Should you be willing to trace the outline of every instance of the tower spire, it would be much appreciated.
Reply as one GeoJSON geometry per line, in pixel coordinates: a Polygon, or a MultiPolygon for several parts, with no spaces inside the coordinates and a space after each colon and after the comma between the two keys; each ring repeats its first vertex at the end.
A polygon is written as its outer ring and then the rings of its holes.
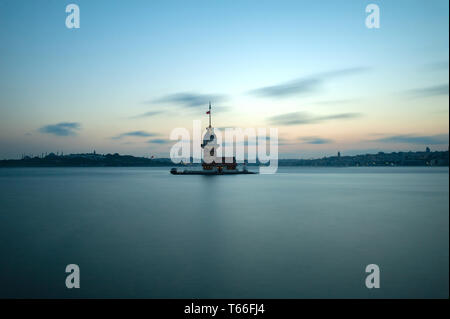
{"type": "Polygon", "coordinates": [[[208,111],[209,117],[209,128],[211,128],[211,103],[209,100],[209,113],[208,111]]]}

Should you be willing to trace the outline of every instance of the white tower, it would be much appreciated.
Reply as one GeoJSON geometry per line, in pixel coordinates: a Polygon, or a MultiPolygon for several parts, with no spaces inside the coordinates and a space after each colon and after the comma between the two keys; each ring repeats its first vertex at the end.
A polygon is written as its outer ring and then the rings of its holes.
{"type": "Polygon", "coordinates": [[[214,133],[214,129],[211,125],[211,102],[209,102],[209,109],[206,114],[209,114],[209,125],[206,130],[207,130],[203,138],[203,144],[202,142],[201,146],[203,149],[203,162],[207,164],[212,164],[210,163],[216,162],[217,150],[219,146],[217,143],[217,139],[215,134],[214,133]]]}

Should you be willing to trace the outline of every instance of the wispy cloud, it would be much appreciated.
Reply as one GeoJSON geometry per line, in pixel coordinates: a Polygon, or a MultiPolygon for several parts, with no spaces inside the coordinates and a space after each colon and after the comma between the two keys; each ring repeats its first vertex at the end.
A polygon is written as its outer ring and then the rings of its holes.
{"type": "Polygon", "coordinates": [[[348,104],[353,103],[357,101],[356,99],[344,99],[340,100],[330,100],[313,102],[312,104],[317,105],[337,105],[348,104]]]}
{"type": "Polygon", "coordinates": [[[296,125],[313,124],[322,122],[330,120],[339,120],[355,118],[362,116],[362,113],[342,113],[327,115],[314,115],[307,112],[295,112],[291,113],[288,113],[271,117],[268,119],[271,124],[278,125],[296,125]]]}
{"type": "Polygon", "coordinates": [[[312,136],[308,136],[310,137],[302,137],[298,139],[303,143],[308,144],[328,144],[333,143],[333,140],[329,139],[312,136]]]}
{"type": "Polygon", "coordinates": [[[161,110],[156,110],[154,111],[150,111],[130,117],[131,119],[135,119],[149,117],[151,117],[165,113],[161,110]]]}
{"type": "Polygon", "coordinates": [[[215,94],[200,94],[192,92],[181,92],[183,93],[178,93],[167,95],[155,100],[147,102],[150,103],[174,104],[176,105],[188,108],[192,108],[203,107],[208,106],[209,102],[216,104],[225,101],[227,96],[215,94]]]}
{"type": "Polygon", "coordinates": [[[336,78],[361,73],[367,71],[369,68],[359,67],[350,68],[332,71],[298,79],[276,85],[263,87],[250,91],[251,94],[262,97],[277,97],[281,98],[312,93],[319,90],[326,81],[336,78]]]}
{"type": "Polygon", "coordinates": [[[261,88],[251,91],[252,94],[262,97],[286,97],[294,95],[298,95],[313,92],[317,90],[322,81],[316,78],[308,78],[306,79],[301,79],[277,85],[269,86],[261,88]]]}
{"type": "Polygon", "coordinates": [[[433,96],[448,95],[449,93],[449,85],[448,83],[446,84],[438,85],[427,87],[422,88],[418,88],[406,91],[406,94],[410,95],[412,97],[428,97],[433,96]]]}
{"type": "Polygon", "coordinates": [[[420,136],[409,134],[411,135],[395,135],[381,138],[374,140],[370,140],[373,142],[393,143],[402,144],[413,144],[428,145],[449,144],[449,134],[444,134],[424,136],[420,136]]]}
{"type": "Polygon", "coordinates": [[[285,138],[279,137],[278,140],[278,145],[281,146],[295,145],[298,144],[296,140],[293,140],[285,138]]]}
{"type": "Polygon", "coordinates": [[[143,131],[132,131],[130,132],[126,132],[113,137],[111,138],[114,139],[120,139],[126,137],[149,137],[156,136],[160,135],[158,133],[154,133],[143,131]]]}
{"type": "Polygon", "coordinates": [[[225,132],[226,129],[234,129],[237,127],[233,126],[223,126],[219,127],[215,127],[214,129],[217,129],[221,131],[223,132],[221,133],[225,132]]]}
{"type": "Polygon", "coordinates": [[[147,143],[154,144],[166,144],[170,142],[169,140],[161,139],[150,139],[152,140],[148,140],[147,143]]]}
{"type": "Polygon", "coordinates": [[[74,122],[60,122],[62,123],[47,125],[40,128],[39,127],[39,132],[44,133],[51,134],[57,136],[71,136],[76,135],[81,126],[80,123],[74,122]]]}

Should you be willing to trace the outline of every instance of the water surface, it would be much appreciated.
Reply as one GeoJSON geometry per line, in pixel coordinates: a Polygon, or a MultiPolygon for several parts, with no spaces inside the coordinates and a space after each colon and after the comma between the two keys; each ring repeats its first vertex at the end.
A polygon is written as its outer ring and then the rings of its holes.
{"type": "Polygon", "coordinates": [[[227,298],[448,298],[449,248],[449,181],[448,168],[281,168],[276,175],[202,176],[171,176],[166,168],[22,168],[0,169],[0,297],[26,297],[227,298]],[[81,288],[69,290],[65,287],[65,266],[71,263],[79,264],[81,271],[81,288]],[[365,286],[365,266],[373,263],[379,265],[381,272],[381,288],[369,290],[365,286]]]}

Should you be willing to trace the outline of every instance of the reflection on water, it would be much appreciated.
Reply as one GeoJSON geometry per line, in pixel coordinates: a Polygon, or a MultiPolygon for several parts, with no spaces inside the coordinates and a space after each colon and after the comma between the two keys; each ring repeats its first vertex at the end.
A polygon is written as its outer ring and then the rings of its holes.
{"type": "Polygon", "coordinates": [[[276,175],[200,176],[173,176],[164,168],[15,168],[0,170],[0,297],[44,297],[243,298],[247,297],[276,298],[335,298],[448,297],[449,207],[448,168],[281,168],[276,175]],[[64,266],[71,263],[79,264],[81,271],[81,289],[66,290],[64,266]],[[365,266],[372,263],[379,264],[381,271],[381,289],[365,289],[365,266]]]}

